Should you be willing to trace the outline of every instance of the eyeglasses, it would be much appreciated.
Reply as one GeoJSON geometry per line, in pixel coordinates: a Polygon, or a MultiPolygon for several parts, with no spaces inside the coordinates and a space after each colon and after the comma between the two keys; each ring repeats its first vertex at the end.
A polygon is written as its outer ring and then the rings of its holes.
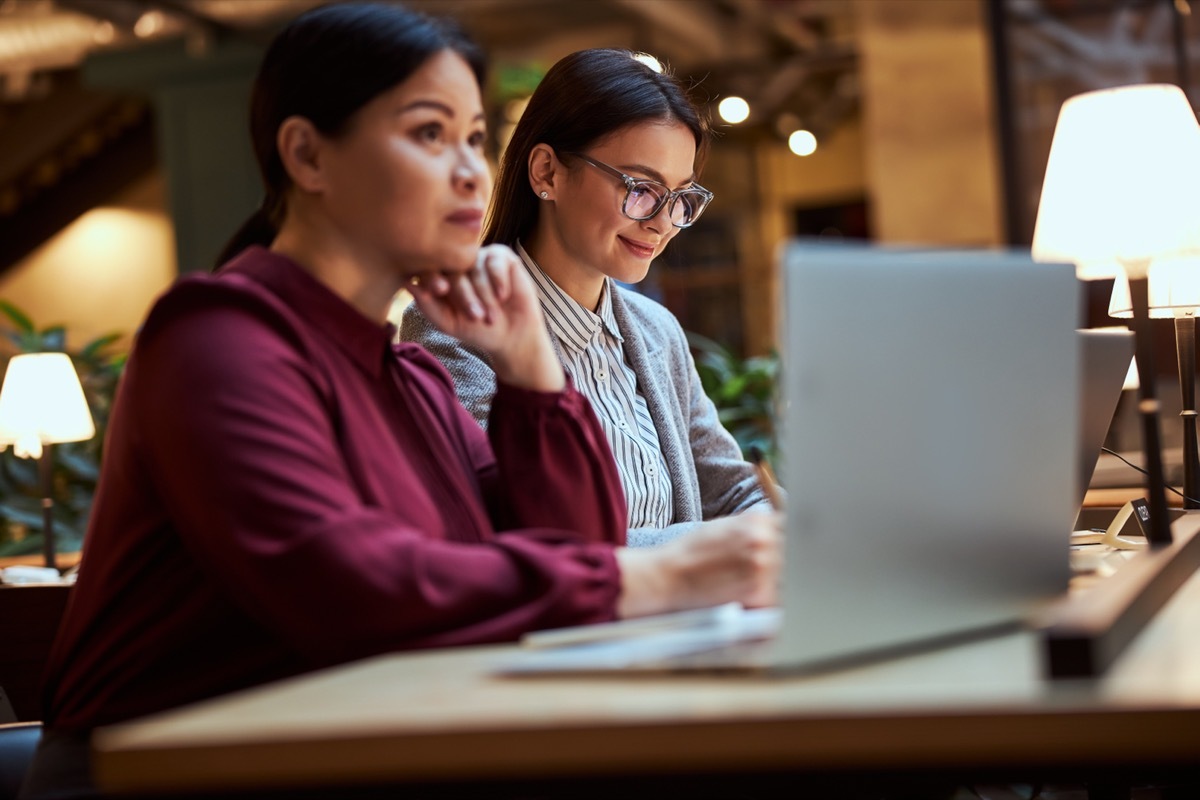
{"type": "Polygon", "coordinates": [[[562,155],[575,156],[592,166],[622,181],[627,189],[622,204],[622,213],[631,220],[642,221],[653,218],[660,213],[663,206],[667,205],[671,224],[678,228],[689,228],[701,215],[714,196],[712,192],[697,184],[678,190],[673,190],[658,181],[633,178],[608,165],[578,153],[566,153],[562,155]]]}

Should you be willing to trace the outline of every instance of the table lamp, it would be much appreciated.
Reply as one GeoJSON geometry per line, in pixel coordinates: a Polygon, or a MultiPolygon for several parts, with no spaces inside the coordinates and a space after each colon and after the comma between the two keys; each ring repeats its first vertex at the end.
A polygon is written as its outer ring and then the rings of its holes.
{"type": "MultiPolygon", "coordinates": [[[[1195,396],[1196,350],[1196,315],[1200,308],[1200,258],[1170,258],[1156,260],[1151,264],[1148,275],[1148,294],[1149,314],[1151,318],[1174,318],[1181,399],[1181,415],[1183,430],[1183,507],[1189,509],[1200,508],[1200,452],[1197,439],[1197,414],[1195,396]]],[[[1109,316],[1129,319],[1133,314],[1129,283],[1122,275],[1115,280],[1109,307],[1109,316]]]]}
{"type": "Polygon", "coordinates": [[[1053,138],[1032,242],[1032,256],[1039,261],[1074,263],[1081,280],[1126,276],[1130,291],[1140,383],[1138,409],[1141,422],[1151,520],[1148,539],[1153,548],[1171,543],[1165,493],[1149,319],[1148,273],[1154,260],[1200,254],[1200,126],[1184,93],[1174,85],[1147,84],[1092,91],[1068,99],[1062,106],[1053,138]]]}
{"type": "Polygon", "coordinates": [[[53,530],[53,494],[52,485],[53,463],[52,444],[87,440],[95,435],[95,427],[78,376],[70,359],[65,353],[39,353],[14,356],[9,362],[0,391],[0,447],[12,444],[16,455],[23,458],[40,458],[45,566],[56,568],[53,530]]]}

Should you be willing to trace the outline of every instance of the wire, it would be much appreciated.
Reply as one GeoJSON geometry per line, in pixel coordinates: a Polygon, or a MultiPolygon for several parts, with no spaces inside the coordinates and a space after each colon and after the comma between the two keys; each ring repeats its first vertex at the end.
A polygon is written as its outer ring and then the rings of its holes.
{"type": "MultiPolygon", "coordinates": [[[[1116,457],[1130,467],[1148,477],[1148,471],[1130,461],[1120,454],[1106,447],[1101,446],[1101,451],[1107,453],[1116,457]]],[[[1200,500],[1190,497],[1164,482],[1164,488],[1187,501],[1200,504],[1200,500]]]]}

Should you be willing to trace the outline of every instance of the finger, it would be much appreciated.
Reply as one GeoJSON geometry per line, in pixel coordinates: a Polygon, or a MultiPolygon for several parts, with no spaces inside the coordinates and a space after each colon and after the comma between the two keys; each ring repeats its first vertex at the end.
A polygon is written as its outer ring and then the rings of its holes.
{"type": "Polygon", "coordinates": [[[493,286],[491,275],[491,269],[489,265],[490,257],[484,256],[476,268],[469,273],[469,279],[476,295],[483,309],[483,320],[488,323],[492,323],[498,310],[497,305],[498,301],[493,286]]]}
{"type": "Polygon", "coordinates": [[[464,316],[470,320],[482,320],[486,314],[477,292],[471,272],[454,276],[448,279],[449,288],[445,295],[445,300],[453,306],[464,316]]]}
{"type": "Polygon", "coordinates": [[[409,291],[413,298],[414,304],[433,325],[443,332],[452,333],[455,320],[454,315],[442,300],[434,296],[430,284],[423,282],[409,285],[409,291]]]}
{"type": "Polygon", "coordinates": [[[520,266],[517,262],[517,257],[512,251],[504,247],[490,247],[482,251],[483,256],[482,263],[490,281],[493,293],[498,301],[505,302],[510,298],[512,290],[512,283],[511,278],[513,271],[520,266]]]}
{"type": "Polygon", "coordinates": [[[411,293],[422,291],[429,295],[441,296],[445,294],[449,287],[449,283],[444,275],[436,272],[429,271],[414,274],[408,277],[404,285],[411,293]]]}

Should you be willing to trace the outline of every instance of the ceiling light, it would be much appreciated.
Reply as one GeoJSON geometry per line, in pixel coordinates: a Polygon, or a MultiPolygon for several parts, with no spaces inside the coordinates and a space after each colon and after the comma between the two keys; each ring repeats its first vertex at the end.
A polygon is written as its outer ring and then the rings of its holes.
{"type": "Polygon", "coordinates": [[[644,64],[657,73],[663,73],[663,66],[659,60],[654,56],[647,53],[637,53],[632,57],[636,60],[644,64]]]}
{"type": "Polygon", "coordinates": [[[160,32],[163,28],[166,20],[162,13],[156,10],[152,10],[144,13],[140,16],[134,25],[134,33],[140,38],[149,38],[160,32]]]}
{"type": "Polygon", "coordinates": [[[746,100],[738,96],[728,96],[721,100],[718,106],[718,112],[723,120],[728,123],[735,124],[743,122],[749,117],[750,111],[750,106],[746,100]]]}
{"type": "Polygon", "coordinates": [[[791,133],[788,138],[788,145],[790,150],[795,154],[799,156],[808,156],[814,153],[817,148],[817,140],[814,134],[806,130],[796,130],[791,133]]]}

